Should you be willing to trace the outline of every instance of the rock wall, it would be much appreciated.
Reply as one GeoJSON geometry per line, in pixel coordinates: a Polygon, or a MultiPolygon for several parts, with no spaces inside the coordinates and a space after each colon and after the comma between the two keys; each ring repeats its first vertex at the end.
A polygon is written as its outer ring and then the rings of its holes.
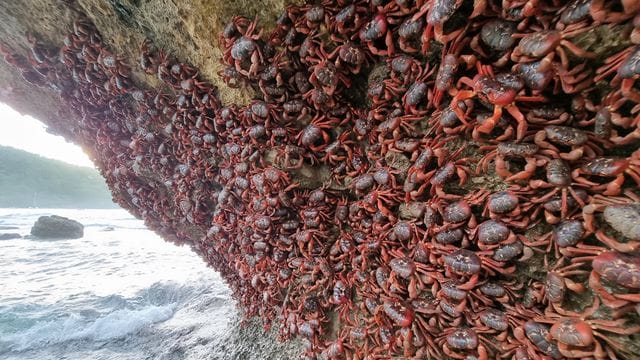
{"type": "MultiPolygon", "coordinates": [[[[194,65],[202,76],[216,85],[223,84],[217,73],[223,69],[220,60],[222,54],[217,39],[228,19],[235,14],[259,19],[266,24],[273,24],[286,5],[296,1],[275,0],[262,2],[246,1],[194,1],[178,5],[173,1],[69,1],[57,0],[45,1],[35,0],[20,2],[7,2],[0,5],[0,32],[3,36],[2,48],[28,58],[32,44],[30,36],[49,47],[62,47],[64,38],[73,28],[76,21],[85,17],[96,27],[105,43],[122,60],[132,65],[131,78],[142,88],[153,88],[159,85],[157,77],[146,74],[136,65],[139,61],[141,45],[146,38],[170,54],[179,55],[180,60],[194,65]]],[[[0,99],[22,113],[31,115],[47,124],[51,132],[63,136],[70,141],[83,145],[83,140],[71,131],[78,118],[60,98],[59,90],[26,82],[20,71],[5,62],[0,67],[0,99]]],[[[218,93],[224,103],[247,103],[253,96],[250,90],[226,88],[224,92],[218,93]]],[[[91,152],[91,146],[82,146],[86,152],[91,152]]],[[[94,160],[96,154],[89,154],[94,160]]]]}
{"type": "Polygon", "coordinates": [[[362,355],[446,358],[485,357],[557,358],[582,356],[634,358],[638,356],[638,228],[630,225],[640,219],[638,187],[640,95],[634,82],[640,74],[636,59],[640,56],[640,8],[629,1],[602,3],[577,0],[565,5],[557,1],[528,2],[436,1],[334,1],[291,7],[275,22],[286,3],[216,2],[204,1],[182,4],[166,1],[38,1],[0,5],[3,63],[0,67],[0,99],[47,122],[51,130],[85,147],[106,179],[117,201],[169,241],[188,245],[224,276],[246,316],[259,316],[266,328],[277,324],[281,337],[303,336],[309,356],[358,358],[362,355]]]}
{"type": "MultiPolygon", "coordinates": [[[[105,42],[120,59],[134,65],[139,61],[141,45],[146,38],[170,53],[178,55],[181,60],[195,65],[200,73],[215,84],[222,84],[218,73],[222,68],[220,62],[221,52],[216,39],[230,17],[239,14],[258,19],[265,24],[272,24],[287,4],[293,4],[296,0],[234,1],[212,1],[204,0],[181,2],[166,0],[108,0],[69,1],[59,0],[29,0],[16,2],[10,1],[0,3],[0,44],[3,56],[9,51],[24,57],[30,56],[31,48],[30,35],[36,37],[39,43],[58,48],[64,46],[63,40],[74,28],[74,23],[80,19],[86,18],[95,25],[105,42]]],[[[0,101],[8,104],[22,113],[30,115],[48,125],[49,131],[79,145],[95,160],[94,148],[72,130],[80,120],[78,113],[74,113],[61,98],[59,89],[29,83],[15,66],[0,60],[0,101]]],[[[275,344],[277,331],[264,332],[260,322],[248,321],[241,331],[241,336],[231,336],[240,344],[224,345],[234,347],[233,351],[221,347],[220,352],[228,351],[224,358],[245,350],[245,358],[261,358],[279,353],[289,357],[301,351],[299,341],[286,344],[275,344]],[[255,342],[254,336],[262,336],[255,342]]],[[[224,102],[247,103],[252,97],[252,91],[240,89],[228,89],[220,94],[224,102]]],[[[159,80],[154,76],[146,74],[136,66],[132,66],[132,77],[140,88],[153,88],[158,86],[159,80]]],[[[207,228],[184,226],[179,230],[183,235],[180,239],[179,244],[188,244],[206,234],[207,228]]],[[[126,190],[112,187],[114,199],[122,199],[126,190]]],[[[140,175],[140,181],[164,187],[155,180],[146,180],[140,175]]],[[[172,234],[164,233],[165,237],[178,241],[175,229],[172,234]]],[[[152,169],[140,170],[155,179],[152,169]]],[[[125,204],[119,203],[131,210],[131,203],[125,204]]],[[[138,211],[132,211],[135,216],[142,217],[138,211]]]]}

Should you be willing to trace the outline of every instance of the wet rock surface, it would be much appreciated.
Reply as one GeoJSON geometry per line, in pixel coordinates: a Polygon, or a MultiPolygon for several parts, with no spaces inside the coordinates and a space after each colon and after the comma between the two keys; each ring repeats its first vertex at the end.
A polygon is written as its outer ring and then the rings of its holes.
{"type": "Polygon", "coordinates": [[[84,235],[84,226],[77,221],[65,217],[54,215],[49,216],[41,216],[34,225],[31,230],[31,235],[41,239],[73,239],[82,238],[84,235]]]}
{"type": "Polygon", "coordinates": [[[5,240],[18,239],[23,237],[20,234],[16,233],[0,233],[0,240],[5,240]]]}

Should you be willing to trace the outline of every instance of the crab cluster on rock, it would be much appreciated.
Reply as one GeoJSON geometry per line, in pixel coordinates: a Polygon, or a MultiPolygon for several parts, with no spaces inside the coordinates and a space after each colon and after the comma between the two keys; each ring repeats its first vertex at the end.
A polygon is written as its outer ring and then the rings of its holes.
{"type": "MultiPolygon", "coordinates": [[[[55,90],[76,114],[79,122],[65,134],[89,150],[119,202],[171,242],[187,243],[225,278],[246,316],[260,316],[266,327],[278,324],[283,339],[299,335],[307,340],[306,356],[349,359],[394,357],[480,359],[638,358],[640,349],[631,345],[640,331],[640,149],[640,90],[634,81],[640,77],[640,3],[635,1],[561,0],[512,1],[460,0],[324,0],[287,8],[269,35],[258,29],[256,22],[241,16],[233,17],[219,38],[225,69],[219,74],[228,86],[249,88],[257,94],[250,104],[221,104],[217,90],[194,69],[147,41],[140,46],[139,69],[160,80],[157,89],[142,88],[133,81],[129,65],[106,47],[92,23],[80,19],[59,48],[46,47],[31,36],[32,52],[26,58],[2,46],[2,54],[31,84],[55,90]],[[620,26],[624,38],[617,53],[595,55],[572,42],[602,26],[620,26]],[[195,239],[189,229],[207,234],[195,239]]],[[[52,127],[69,128],[63,119],[52,127]]]]}

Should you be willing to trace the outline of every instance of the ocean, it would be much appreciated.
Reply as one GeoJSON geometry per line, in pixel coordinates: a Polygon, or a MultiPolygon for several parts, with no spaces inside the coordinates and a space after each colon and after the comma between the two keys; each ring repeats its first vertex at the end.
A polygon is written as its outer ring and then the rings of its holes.
{"type": "Polygon", "coordinates": [[[82,239],[56,240],[18,239],[0,241],[0,360],[81,359],[285,359],[294,357],[289,347],[263,335],[255,321],[242,324],[229,290],[219,275],[187,247],[179,247],[164,241],[124,210],[13,209],[0,209],[0,232],[16,232],[26,235],[39,216],[55,214],[77,220],[85,226],[85,233],[82,239]],[[3,227],[18,227],[14,230],[2,230],[3,227]]]}

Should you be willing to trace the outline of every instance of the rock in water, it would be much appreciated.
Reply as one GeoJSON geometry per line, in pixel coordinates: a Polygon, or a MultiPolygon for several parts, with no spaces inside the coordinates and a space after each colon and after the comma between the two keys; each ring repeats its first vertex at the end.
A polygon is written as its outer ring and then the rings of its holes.
{"type": "Polygon", "coordinates": [[[80,223],[74,220],[55,215],[49,216],[41,216],[34,225],[31,230],[32,235],[39,238],[71,239],[82,238],[84,226],[80,223]]]}
{"type": "Polygon", "coordinates": [[[16,233],[0,233],[0,240],[6,240],[22,238],[22,237],[20,234],[16,233]]]}

